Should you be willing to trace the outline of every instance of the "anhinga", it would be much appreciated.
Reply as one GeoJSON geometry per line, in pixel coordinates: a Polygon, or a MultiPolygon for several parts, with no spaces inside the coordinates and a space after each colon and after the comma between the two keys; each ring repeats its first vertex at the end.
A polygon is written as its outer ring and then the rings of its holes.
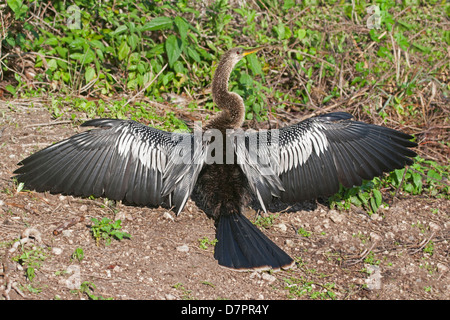
{"type": "Polygon", "coordinates": [[[336,193],[340,184],[346,187],[362,184],[362,178],[367,180],[411,163],[415,153],[408,148],[416,146],[410,135],[388,128],[351,120],[352,116],[341,111],[314,117],[278,130],[256,131],[242,131],[233,138],[233,133],[238,133],[244,121],[245,111],[243,100],[238,94],[228,91],[228,81],[235,64],[246,55],[260,49],[246,50],[234,48],[224,54],[217,67],[212,85],[213,100],[222,111],[208,123],[204,130],[216,129],[223,138],[223,146],[211,151],[212,139],[198,138],[195,133],[171,133],[146,126],[130,120],[98,119],[85,122],[82,126],[91,126],[99,128],[80,133],[37,152],[20,162],[21,167],[15,171],[17,180],[38,191],[45,191],[83,196],[105,197],[138,205],[155,206],[166,204],[176,207],[178,215],[194,189],[209,216],[215,219],[217,242],[214,255],[220,265],[239,270],[292,267],[294,260],[270,240],[242,214],[251,199],[257,199],[264,211],[275,196],[287,203],[294,203],[336,193]],[[212,163],[208,159],[212,151],[222,155],[212,163]],[[225,159],[231,149],[233,161],[225,159]],[[256,156],[251,153],[256,149],[256,156]]]}

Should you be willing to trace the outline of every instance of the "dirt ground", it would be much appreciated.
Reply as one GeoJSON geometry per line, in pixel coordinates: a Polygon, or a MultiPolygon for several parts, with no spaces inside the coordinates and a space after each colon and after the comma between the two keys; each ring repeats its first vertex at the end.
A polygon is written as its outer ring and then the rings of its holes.
{"type": "MultiPolygon", "coordinates": [[[[279,215],[265,233],[298,262],[294,269],[276,272],[237,272],[221,268],[213,257],[213,245],[208,245],[206,250],[200,247],[200,239],[206,237],[211,240],[216,236],[213,222],[190,201],[180,216],[164,208],[148,208],[128,206],[118,203],[115,208],[105,207],[103,199],[90,200],[67,196],[23,191],[17,193],[11,177],[19,161],[34,151],[79,132],[80,128],[67,123],[49,124],[53,121],[45,108],[11,107],[3,103],[0,121],[0,146],[2,161],[0,167],[0,273],[0,290],[3,295],[0,299],[88,299],[87,292],[96,297],[120,299],[194,299],[263,299],[267,300],[332,298],[339,299],[450,299],[449,258],[449,201],[417,197],[399,193],[397,199],[389,207],[370,217],[358,207],[346,212],[333,211],[321,204],[309,203],[299,205],[279,215]],[[100,218],[121,219],[123,230],[131,234],[131,239],[113,240],[108,246],[101,242],[97,244],[91,233],[91,217],[100,218]],[[55,235],[53,230],[72,219],[81,217],[85,219],[55,235]],[[11,252],[25,230],[31,230],[29,241],[11,252]],[[15,259],[27,252],[41,252],[40,259],[23,258],[19,264],[15,259]],[[36,262],[33,281],[26,279],[26,268],[31,261],[36,262]],[[71,256],[77,248],[82,248],[85,257],[80,261],[71,256]],[[80,283],[90,283],[86,290],[80,290],[80,283]]],[[[254,217],[254,211],[249,210],[249,218],[254,217]]]]}

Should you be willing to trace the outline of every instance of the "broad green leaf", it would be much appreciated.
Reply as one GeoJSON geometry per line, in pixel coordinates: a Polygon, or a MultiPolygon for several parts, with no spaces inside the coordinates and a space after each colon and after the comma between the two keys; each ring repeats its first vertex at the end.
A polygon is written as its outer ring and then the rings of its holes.
{"type": "Polygon", "coordinates": [[[88,49],[85,54],[82,61],[84,65],[89,64],[95,60],[96,56],[94,52],[90,49],[88,49]]]}
{"type": "Polygon", "coordinates": [[[55,37],[53,37],[48,39],[43,43],[51,46],[57,46],[59,42],[57,38],[55,37]]]}
{"type": "Polygon", "coordinates": [[[20,0],[7,0],[7,3],[9,7],[10,7],[13,12],[17,12],[20,8],[22,5],[22,1],[20,0]]]}
{"type": "Polygon", "coordinates": [[[125,25],[122,25],[117,28],[116,29],[112,34],[114,35],[118,35],[126,31],[129,28],[125,25]]]}
{"type": "Polygon", "coordinates": [[[124,60],[128,55],[130,51],[130,47],[128,45],[126,41],[123,41],[119,47],[118,50],[118,57],[120,61],[124,60]]]}
{"type": "Polygon", "coordinates": [[[258,58],[256,54],[251,54],[246,57],[246,58],[249,64],[249,66],[251,70],[254,75],[258,74],[262,74],[262,70],[261,65],[258,58]]]}
{"type": "Polygon", "coordinates": [[[98,48],[102,50],[106,47],[104,45],[101,41],[97,40],[93,40],[89,42],[91,46],[91,47],[96,48],[98,48]]]}
{"type": "Polygon", "coordinates": [[[139,29],[141,32],[144,31],[153,31],[172,28],[173,22],[172,18],[168,17],[156,17],[139,29]]]}
{"type": "Polygon", "coordinates": [[[199,63],[201,62],[201,60],[200,56],[197,51],[190,46],[187,47],[187,52],[188,56],[192,58],[194,60],[199,63]]]}
{"type": "Polygon", "coordinates": [[[52,60],[47,61],[48,69],[52,71],[55,71],[57,68],[57,61],[54,59],[50,59],[52,60]]]}
{"type": "Polygon", "coordinates": [[[381,192],[377,189],[373,189],[373,199],[375,200],[376,208],[378,208],[382,203],[382,196],[381,192]]]}
{"type": "Polygon", "coordinates": [[[288,10],[293,7],[295,6],[295,0],[285,0],[283,6],[283,10],[288,10]]]}
{"type": "Polygon", "coordinates": [[[60,57],[65,58],[67,57],[68,49],[60,46],[59,46],[55,48],[57,53],[58,53],[60,57]]]}
{"type": "Polygon", "coordinates": [[[104,57],[103,53],[101,49],[96,49],[96,53],[98,57],[101,61],[104,61],[104,57]]]}
{"type": "Polygon", "coordinates": [[[137,35],[133,34],[129,36],[128,36],[127,40],[130,47],[133,52],[136,48],[139,42],[139,39],[137,35]]]}
{"type": "Polygon", "coordinates": [[[180,39],[173,35],[170,35],[167,39],[165,43],[165,47],[169,62],[169,66],[172,68],[175,62],[177,61],[181,54],[182,50],[182,43],[180,39]]]}
{"type": "Polygon", "coordinates": [[[91,67],[88,67],[85,72],[85,79],[86,83],[89,83],[93,78],[94,80],[95,74],[95,69],[91,67]]]}
{"type": "Polygon", "coordinates": [[[16,88],[11,85],[6,85],[5,88],[6,90],[13,94],[17,93],[16,92],[16,88]]]}
{"type": "Polygon", "coordinates": [[[8,5],[15,14],[15,18],[19,18],[27,12],[28,8],[28,6],[24,5],[22,0],[7,0],[7,3],[8,5]]]}
{"type": "Polygon", "coordinates": [[[298,29],[296,32],[296,36],[298,40],[302,40],[304,37],[305,39],[305,37],[307,33],[305,29],[298,29]]]}
{"type": "Polygon", "coordinates": [[[183,41],[186,39],[187,35],[187,31],[189,28],[189,26],[187,22],[182,18],[178,16],[177,15],[174,20],[176,26],[177,26],[180,36],[183,41]]]}
{"type": "Polygon", "coordinates": [[[422,183],[421,175],[418,173],[413,173],[413,182],[415,186],[416,190],[415,191],[419,192],[421,191],[422,183]]]}
{"type": "Polygon", "coordinates": [[[69,45],[72,48],[77,49],[81,49],[83,47],[86,42],[87,41],[83,38],[76,38],[76,39],[70,42],[69,45]]]}

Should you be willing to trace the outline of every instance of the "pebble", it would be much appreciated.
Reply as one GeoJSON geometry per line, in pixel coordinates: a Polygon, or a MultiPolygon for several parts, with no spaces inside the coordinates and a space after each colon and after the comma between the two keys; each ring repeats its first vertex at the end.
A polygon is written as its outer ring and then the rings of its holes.
{"type": "Polygon", "coordinates": [[[295,245],[294,241],[290,239],[286,239],[285,242],[285,244],[289,247],[294,247],[295,245]]]}
{"type": "Polygon", "coordinates": [[[166,300],[176,300],[177,299],[174,295],[170,294],[166,294],[165,296],[166,300]]]}
{"type": "Polygon", "coordinates": [[[370,290],[377,290],[381,289],[381,280],[382,276],[379,267],[374,265],[365,265],[369,273],[370,271],[370,275],[365,281],[367,285],[367,289],[370,290]]]}
{"type": "Polygon", "coordinates": [[[174,221],[174,219],[172,215],[168,212],[166,212],[168,211],[164,212],[163,217],[164,218],[169,220],[174,221]]]}
{"type": "Polygon", "coordinates": [[[63,250],[61,248],[53,247],[52,249],[52,253],[56,255],[60,255],[61,254],[63,250]]]}
{"type": "Polygon", "coordinates": [[[262,279],[270,283],[274,282],[276,279],[276,277],[268,273],[262,273],[261,278],[262,276],[262,279]]]}
{"type": "Polygon", "coordinates": [[[344,215],[339,213],[337,210],[330,210],[329,212],[329,216],[330,220],[331,220],[335,223],[341,223],[343,221],[344,217],[344,215]]]}
{"type": "Polygon", "coordinates": [[[63,230],[62,233],[63,236],[66,237],[70,237],[72,236],[73,230],[63,230]]]}
{"type": "Polygon", "coordinates": [[[282,231],[282,232],[286,232],[287,228],[287,227],[284,223],[280,223],[274,226],[276,227],[282,231]]]}
{"type": "Polygon", "coordinates": [[[448,271],[448,267],[445,265],[441,263],[438,263],[437,266],[438,272],[444,274],[448,271]]]}
{"type": "Polygon", "coordinates": [[[177,251],[182,252],[187,252],[189,251],[189,247],[186,245],[180,245],[182,246],[178,246],[176,249],[177,251]]]}

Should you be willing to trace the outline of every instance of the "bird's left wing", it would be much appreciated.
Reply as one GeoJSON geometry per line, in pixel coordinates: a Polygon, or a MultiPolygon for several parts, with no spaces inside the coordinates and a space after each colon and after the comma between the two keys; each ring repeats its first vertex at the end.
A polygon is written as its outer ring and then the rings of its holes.
{"type": "Polygon", "coordinates": [[[141,205],[160,205],[164,203],[170,204],[171,199],[175,203],[179,211],[183,208],[196,180],[196,171],[190,174],[192,170],[188,161],[182,162],[174,159],[175,151],[180,145],[191,143],[192,134],[171,133],[146,126],[130,120],[104,119],[96,119],[86,122],[81,126],[92,126],[98,128],[80,133],[50,146],[33,154],[19,163],[20,167],[14,172],[18,181],[24,182],[26,186],[39,191],[46,191],[84,196],[106,197],[115,200],[125,200],[130,203],[141,205]],[[171,179],[176,176],[178,184],[167,187],[165,182],[171,179]],[[168,166],[174,171],[168,173],[168,166]]]}
{"type": "Polygon", "coordinates": [[[269,134],[257,132],[246,133],[247,145],[236,146],[236,153],[242,169],[246,175],[254,192],[264,196],[258,197],[262,206],[269,203],[272,199],[274,184],[269,182],[276,181],[283,187],[278,189],[281,199],[288,203],[314,199],[321,196],[331,195],[337,192],[340,184],[346,187],[360,185],[363,179],[368,180],[383,173],[398,169],[412,163],[412,158],[417,154],[409,148],[416,146],[410,135],[389,128],[351,120],[352,116],[348,113],[337,112],[315,117],[278,130],[268,130],[269,134]],[[267,164],[260,166],[257,161],[249,164],[252,147],[267,164]],[[266,135],[269,139],[261,139],[262,135],[266,135]]]}

